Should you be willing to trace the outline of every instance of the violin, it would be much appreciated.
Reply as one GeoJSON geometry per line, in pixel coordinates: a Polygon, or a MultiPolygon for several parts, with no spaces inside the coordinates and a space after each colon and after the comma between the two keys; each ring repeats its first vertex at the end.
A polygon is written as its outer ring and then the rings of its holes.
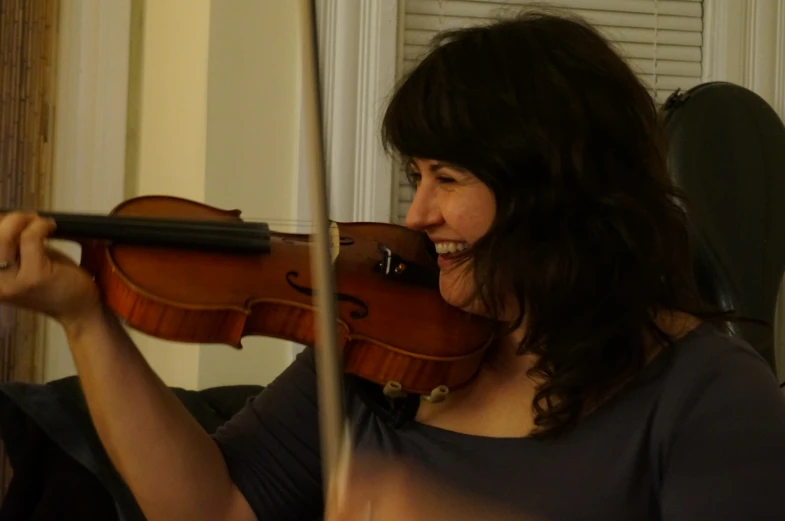
{"type": "MultiPolygon", "coordinates": [[[[320,288],[312,281],[311,235],[273,232],[267,223],[243,222],[240,210],[224,210],[190,200],[169,196],[141,196],[124,201],[107,215],[39,212],[57,223],[53,238],[72,240],[82,245],[81,266],[94,276],[106,305],[132,328],[155,337],[178,342],[219,343],[241,348],[241,338],[251,335],[274,337],[314,347],[315,339],[314,297],[320,288]]],[[[388,223],[332,223],[330,227],[339,344],[345,372],[382,385],[390,397],[414,393],[438,401],[450,390],[466,384],[477,371],[492,337],[492,320],[465,312],[444,302],[439,291],[439,273],[433,245],[424,233],[388,223]]]]}

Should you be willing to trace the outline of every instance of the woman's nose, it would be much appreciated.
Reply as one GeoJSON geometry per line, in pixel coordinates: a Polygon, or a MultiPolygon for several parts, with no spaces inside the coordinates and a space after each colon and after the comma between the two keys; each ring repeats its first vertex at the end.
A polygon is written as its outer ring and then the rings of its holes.
{"type": "Polygon", "coordinates": [[[441,213],[439,210],[435,195],[428,187],[423,184],[415,190],[412,202],[407,212],[405,220],[405,225],[409,228],[420,231],[433,227],[441,223],[441,213]]]}

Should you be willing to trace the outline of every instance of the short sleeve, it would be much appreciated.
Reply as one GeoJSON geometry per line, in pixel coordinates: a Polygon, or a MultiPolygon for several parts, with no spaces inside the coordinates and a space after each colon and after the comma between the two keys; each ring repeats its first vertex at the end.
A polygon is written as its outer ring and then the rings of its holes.
{"type": "Polygon", "coordinates": [[[213,436],[226,461],[230,475],[260,521],[277,520],[318,519],[322,513],[321,469],[318,421],[316,377],[313,348],[306,348],[270,385],[216,432],[213,436]]]}
{"type": "Polygon", "coordinates": [[[729,355],[725,352],[707,362],[708,369],[695,371],[691,392],[684,396],[683,415],[674,430],[664,467],[661,497],[661,520],[666,521],[736,521],[740,520],[785,521],[785,399],[770,367],[747,345],[734,347],[729,355]]]}

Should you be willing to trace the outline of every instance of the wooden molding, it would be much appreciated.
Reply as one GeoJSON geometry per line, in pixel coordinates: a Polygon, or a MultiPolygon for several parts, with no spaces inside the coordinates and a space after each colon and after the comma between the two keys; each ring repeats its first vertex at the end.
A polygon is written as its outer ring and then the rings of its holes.
{"type": "Polygon", "coordinates": [[[761,96],[785,119],[785,2],[778,0],[704,0],[704,12],[703,81],[728,81],[748,88],[761,96]]]}
{"type": "MultiPolygon", "coordinates": [[[[128,62],[130,42],[131,0],[82,0],[60,2],[56,91],[54,114],[54,154],[50,206],[57,211],[107,212],[122,201],[124,195],[127,100],[129,72],[128,62]]],[[[44,342],[44,382],[76,373],[61,327],[51,319],[42,322],[44,342]]],[[[76,245],[66,242],[58,246],[66,253],[78,258],[79,249],[76,245]]]]}
{"type": "Polygon", "coordinates": [[[391,220],[393,172],[392,161],[383,151],[379,137],[381,117],[385,102],[395,82],[398,9],[397,2],[389,0],[317,0],[317,6],[326,150],[329,173],[331,218],[340,221],[366,221],[387,222],[391,220]]]}
{"type": "Polygon", "coordinates": [[[107,211],[120,202],[124,194],[124,181],[131,0],[114,0],[110,3],[99,0],[86,0],[78,2],[63,2],[61,7],[60,50],[58,69],[55,136],[55,175],[52,203],[58,210],[107,211]]]}

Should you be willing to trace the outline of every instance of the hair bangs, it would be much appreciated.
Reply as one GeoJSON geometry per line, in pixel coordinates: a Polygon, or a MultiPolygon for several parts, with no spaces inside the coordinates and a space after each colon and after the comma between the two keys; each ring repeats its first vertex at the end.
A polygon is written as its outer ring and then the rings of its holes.
{"type": "Polygon", "coordinates": [[[478,143],[471,138],[477,134],[476,126],[480,115],[470,113],[471,109],[477,110],[481,104],[467,102],[467,92],[458,87],[472,80],[466,76],[467,67],[458,66],[456,52],[449,44],[437,48],[402,79],[388,105],[382,124],[382,140],[385,151],[399,156],[404,162],[414,158],[440,159],[466,167],[476,162],[472,160],[478,149],[478,143]]]}

